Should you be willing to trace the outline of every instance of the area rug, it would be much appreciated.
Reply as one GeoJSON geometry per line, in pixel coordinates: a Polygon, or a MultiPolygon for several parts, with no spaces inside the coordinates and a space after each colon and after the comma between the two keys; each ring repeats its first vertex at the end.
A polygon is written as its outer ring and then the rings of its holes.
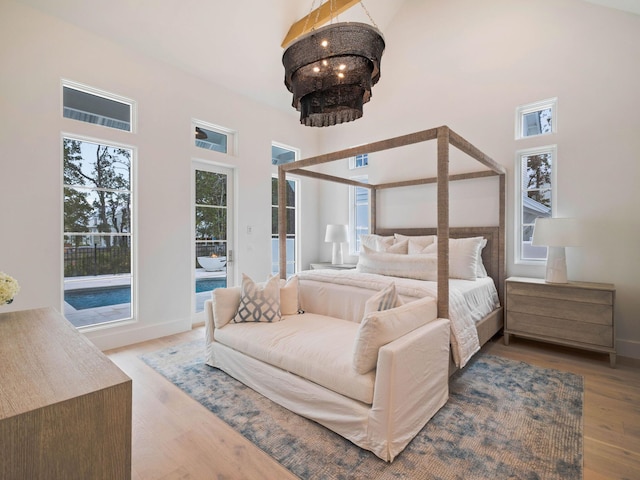
{"type": "Polygon", "coordinates": [[[582,417],[583,381],[581,376],[555,370],[539,368],[528,364],[482,353],[477,354],[467,367],[450,378],[450,399],[392,463],[384,462],[370,452],[363,450],[324,427],[288,411],[218,370],[204,364],[204,342],[198,340],[141,356],[144,361],[301,479],[409,479],[413,480],[432,479],[582,479],[582,417]]]}

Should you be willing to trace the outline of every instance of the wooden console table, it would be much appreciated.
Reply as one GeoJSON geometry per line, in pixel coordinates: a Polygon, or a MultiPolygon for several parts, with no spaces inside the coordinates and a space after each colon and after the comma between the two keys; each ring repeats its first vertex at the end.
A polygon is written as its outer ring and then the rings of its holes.
{"type": "Polygon", "coordinates": [[[97,479],[111,480],[131,478],[131,447],[132,381],[125,374],[54,309],[45,308],[0,314],[0,479],[50,480],[97,479]]]}

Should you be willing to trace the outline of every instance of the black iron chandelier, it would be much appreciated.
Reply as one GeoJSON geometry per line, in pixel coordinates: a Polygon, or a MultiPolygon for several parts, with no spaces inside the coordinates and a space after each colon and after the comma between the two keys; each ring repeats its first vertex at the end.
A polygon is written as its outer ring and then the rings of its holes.
{"type": "Polygon", "coordinates": [[[383,37],[377,28],[363,23],[340,22],[314,30],[294,41],[285,51],[282,59],[285,70],[285,85],[293,95],[292,106],[300,112],[300,122],[307,126],[321,127],[334,125],[355,120],[363,116],[363,104],[370,100],[372,88],[380,79],[380,63],[385,44],[383,37]]]}

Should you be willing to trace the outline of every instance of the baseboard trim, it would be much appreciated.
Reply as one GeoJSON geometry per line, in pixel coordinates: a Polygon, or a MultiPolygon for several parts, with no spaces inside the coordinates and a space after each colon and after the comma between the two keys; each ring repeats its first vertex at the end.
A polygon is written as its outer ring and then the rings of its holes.
{"type": "Polygon", "coordinates": [[[102,351],[113,349],[179,333],[189,331],[192,327],[190,318],[185,318],[161,323],[143,325],[136,323],[108,329],[103,329],[85,332],[85,336],[102,351]]]}

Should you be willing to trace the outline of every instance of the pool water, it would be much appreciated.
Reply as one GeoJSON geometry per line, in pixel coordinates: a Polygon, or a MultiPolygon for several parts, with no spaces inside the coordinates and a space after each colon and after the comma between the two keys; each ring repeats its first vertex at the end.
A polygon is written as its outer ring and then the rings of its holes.
{"type": "MultiPolygon", "coordinates": [[[[131,302],[131,289],[129,285],[123,286],[81,289],[65,291],[64,296],[65,302],[71,305],[74,309],[79,310],[129,303],[131,302]]],[[[226,278],[205,278],[196,280],[196,293],[206,292],[218,288],[226,287],[226,278]]]]}

